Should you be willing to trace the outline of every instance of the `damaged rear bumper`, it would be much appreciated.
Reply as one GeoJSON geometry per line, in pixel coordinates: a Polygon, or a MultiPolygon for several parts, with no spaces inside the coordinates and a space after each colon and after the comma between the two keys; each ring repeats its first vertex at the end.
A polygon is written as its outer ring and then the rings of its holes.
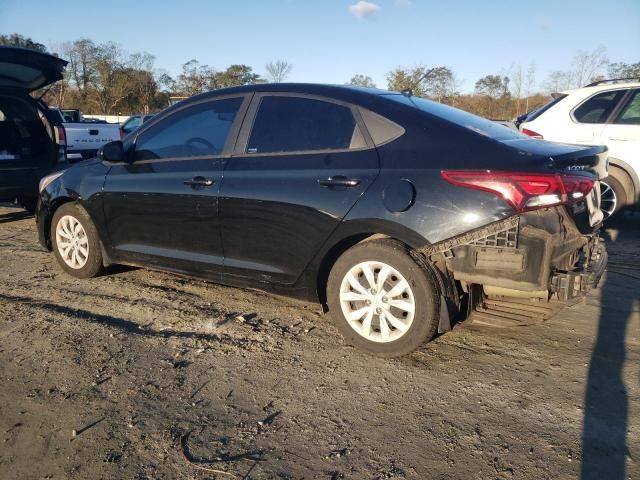
{"type": "Polygon", "coordinates": [[[523,213],[465,234],[422,249],[421,252],[442,269],[447,269],[466,291],[474,285],[481,285],[487,295],[559,301],[565,303],[573,303],[598,284],[607,264],[607,254],[603,243],[598,236],[598,229],[585,228],[581,231],[563,206],[523,213]]]}

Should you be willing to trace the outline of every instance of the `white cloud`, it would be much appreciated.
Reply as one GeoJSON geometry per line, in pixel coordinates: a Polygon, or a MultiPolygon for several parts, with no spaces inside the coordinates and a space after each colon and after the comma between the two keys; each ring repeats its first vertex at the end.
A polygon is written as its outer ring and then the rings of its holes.
{"type": "Polygon", "coordinates": [[[362,19],[368,18],[374,15],[381,10],[380,6],[374,3],[363,0],[361,0],[356,3],[349,6],[349,11],[356,17],[362,19]]]}

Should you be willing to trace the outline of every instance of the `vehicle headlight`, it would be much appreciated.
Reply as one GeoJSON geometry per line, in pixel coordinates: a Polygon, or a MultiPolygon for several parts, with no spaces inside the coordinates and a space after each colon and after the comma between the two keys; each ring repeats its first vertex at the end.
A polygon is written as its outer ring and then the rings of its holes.
{"type": "Polygon", "coordinates": [[[40,193],[50,184],[64,173],[64,171],[60,171],[46,176],[41,179],[39,183],[39,191],[40,193]]]}

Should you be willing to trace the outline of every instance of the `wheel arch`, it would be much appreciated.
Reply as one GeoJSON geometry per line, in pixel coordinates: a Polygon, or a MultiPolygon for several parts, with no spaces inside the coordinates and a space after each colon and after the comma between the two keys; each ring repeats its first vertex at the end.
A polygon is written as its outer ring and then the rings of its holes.
{"type": "MultiPolygon", "coordinates": [[[[609,157],[609,165],[622,172],[622,174],[626,176],[629,181],[627,182],[632,191],[626,192],[628,195],[628,201],[631,200],[631,204],[638,202],[640,199],[640,178],[632,166],[623,160],[613,157],[609,157]]],[[[606,179],[604,179],[605,183],[606,179]]]]}
{"type": "Polygon", "coordinates": [[[408,249],[414,249],[426,246],[428,242],[421,236],[409,229],[393,222],[377,222],[355,221],[345,222],[332,236],[314,262],[315,266],[312,270],[311,277],[316,297],[324,306],[327,300],[326,291],[329,274],[333,266],[339,257],[350,248],[360,243],[376,239],[390,239],[398,241],[407,246],[408,249]]]}
{"type": "Polygon", "coordinates": [[[46,212],[47,212],[42,218],[43,223],[43,228],[42,232],[46,246],[49,251],[52,251],[53,246],[51,240],[51,223],[56,211],[63,205],[77,200],[73,198],[66,196],[62,196],[56,198],[50,202],[46,212]]]}

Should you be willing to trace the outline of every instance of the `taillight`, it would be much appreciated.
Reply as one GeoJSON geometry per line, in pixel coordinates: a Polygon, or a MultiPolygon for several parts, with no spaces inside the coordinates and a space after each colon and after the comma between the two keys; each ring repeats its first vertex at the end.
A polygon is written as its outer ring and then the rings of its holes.
{"type": "Polygon", "coordinates": [[[534,131],[530,130],[526,128],[522,128],[521,134],[522,133],[533,138],[540,139],[544,139],[543,135],[540,134],[534,131]]]}
{"type": "Polygon", "coordinates": [[[55,139],[57,144],[61,146],[66,146],[66,134],[65,130],[63,126],[56,126],[54,127],[55,135],[55,139]]]}
{"type": "Polygon", "coordinates": [[[482,171],[441,171],[442,177],[452,184],[496,194],[503,198],[518,212],[568,203],[585,197],[593,187],[594,181],[588,178],[574,175],[500,172],[482,171]]]}
{"type": "Polygon", "coordinates": [[[125,133],[122,127],[119,128],[120,136],[120,140],[124,139],[125,133]]]}

